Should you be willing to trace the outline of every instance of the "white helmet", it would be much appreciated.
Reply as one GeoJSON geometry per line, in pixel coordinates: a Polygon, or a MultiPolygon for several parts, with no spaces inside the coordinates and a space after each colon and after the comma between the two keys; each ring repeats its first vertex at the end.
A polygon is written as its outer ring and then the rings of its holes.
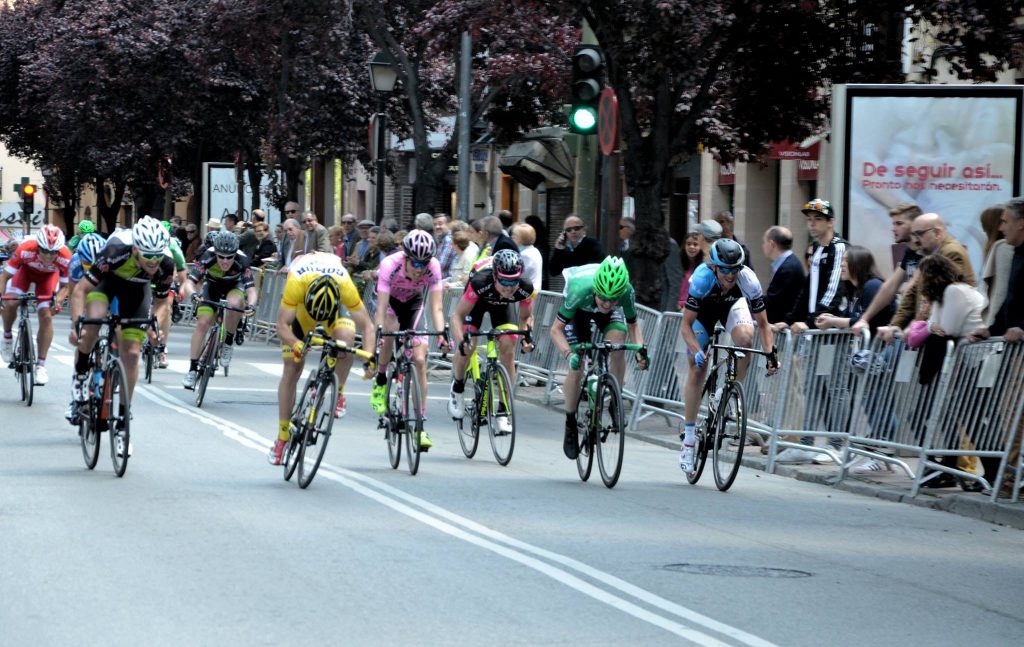
{"type": "Polygon", "coordinates": [[[132,235],[133,245],[141,252],[147,254],[157,254],[165,251],[169,243],[168,233],[159,221],[149,216],[144,216],[132,227],[132,235]]]}

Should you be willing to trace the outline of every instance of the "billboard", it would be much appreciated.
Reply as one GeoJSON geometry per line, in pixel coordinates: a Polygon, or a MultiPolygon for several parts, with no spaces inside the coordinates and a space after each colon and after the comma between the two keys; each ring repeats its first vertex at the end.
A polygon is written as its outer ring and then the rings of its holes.
{"type": "Polygon", "coordinates": [[[849,85],[837,86],[833,99],[833,144],[837,157],[833,166],[833,187],[841,190],[832,201],[842,222],[843,235],[852,243],[870,248],[880,268],[888,275],[892,239],[888,210],[899,203],[916,202],[924,211],[937,213],[946,221],[949,232],[967,248],[976,273],[981,269],[985,236],[978,217],[984,209],[1021,193],[1022,114],[1024,87],[989,85],[849,85]]]}
{"type": "MultiPolygon", "coordinates": [[[[204,223],[211,218],[222,219],[224,215],[237,212],[237,186],[234,163],[203,163],[204,188],[202,218],[204,223]]],[[[261,195],[261,207],[267,214],[267,221],[272,227],[282,222],[280,210],[270,204],[265,195],[261,195]]],[[[252,187],[248,183],[248,175],[245,174],[245,194],[243,202],[245,208],[241,216],[243,220],[251,220],[250,208],[252,187]]],[[[260,189],[265,188],[270,179],[264,171],[264,176],[260,189]]],[[[284,183],[283,171],[278,170],[279,182],[284,183]]]]}

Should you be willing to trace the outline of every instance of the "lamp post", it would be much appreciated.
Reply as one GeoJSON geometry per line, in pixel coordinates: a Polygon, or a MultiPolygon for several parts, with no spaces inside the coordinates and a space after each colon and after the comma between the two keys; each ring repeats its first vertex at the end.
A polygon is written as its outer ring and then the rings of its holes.
{"type": "Polygon", "coordinates": [[[376,150],[376,181],[375,222],[379,225],[382,221],[384,206],[385,160],[384,150],[385,146],[386,117],[384,107],[386,94],[393,92],[397,78],[397,73],[393,67],[391,58],[385,51],[378,51],[369,63],[369,72],[372,85],[377,94],[378,110],[376,128],[377,141],[376,150]]]}

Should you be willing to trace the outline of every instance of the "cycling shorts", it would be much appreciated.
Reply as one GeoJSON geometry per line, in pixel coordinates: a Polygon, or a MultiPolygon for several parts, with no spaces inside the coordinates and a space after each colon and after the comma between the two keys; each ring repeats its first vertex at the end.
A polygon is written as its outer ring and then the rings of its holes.
{"type": "MultiPolygon", "coordinates": [[[[726,332],[731,335],[736,325],[754,325],[754,321],[745,298],[741,298],[735,302],[728,311],[724,321],[726,332]]],[[[711,342],[711,336],[708,331],[708,327],[713,330],[716,319],[707,320],[702,317],[692,323],[692,329],[702,350],[706,350],[711,342]]],[[[692,359],[693,355],[688,349],[688,356],[692,359]]],[[[716,321],[721,322],[721,318],[716,321]]]]}
{"type": "Polygon", "coordinates": [[[50,272],[40,272],[26,266],[21,266],[14,274],[7,284],[7,294],[20,295],[31,291],[31,284],[35,284],[34,292],[37,298],[37,309],[49,307],[59,284],[60,275],[58,271],[50,272]]]}
{"type": "MultiPolygon", "coordinates": [[[[203,298],[212,301],[219,301],[226,298],[228,295],[233,293],[242,298],[244,303],[245,294],[242,285],[241,276],[238,280],[226,282],[222,281],[205,281],[203,285],[203,298]]],[[[209,305],[201,305],[196,311],[197,316],[205,315],[211,317],[214,313],[214,308],[209,305]]]]}
{"type": "Polygon", "coordinates": [[[622,308],[615,308],[607,313],[578,310],[571,321],[565,325],[565,335],[567,342],[571,345],[578,343],[586,343],[591,341],[591,321],[605,335],[611,331],[618,330],[624,332],[628,331],[622,308]]]}
{"type": "MultiPolygon", "coordinates": [[[[152,299],[152,291],[149,284],[129,282],[114,276],[107,275],[86,297],[86,303],[101,302],[107,304],[108,312],[119,315],[125,319],[148,318],[150,314],[152,299]],[[111,307],[111,301],[116,305],[111,307]]],[[[146,324],[137,324],[130,326],[122,326],[122,338],[142,343],[146,338],[146,324]]]]}
{"type": "MultiPolygon", "coordinates": [[[[387,312],[388,315],[395,316],[398,322],[398,330],[417,330],[422,323],[422,316],[424,308],[424,301],[421,295],[404,302],[397,300],[394,296],[390,296],[387,312]]],[[[427,337],[418,335],[410,339],[411,345],[416,345],[426,343],[427,337]]]]}
{"type": "MultiPolygon", "coordinates": [[[[488,304],[480,299],[464,318],[463,323],[465,329],[473,331],[479,330],[483,320],[484,315],[490,313],[490,324],[492,329],[507,328],[519,328],[513,323],[517,320],[514,304],[488,304]]],[[[506,336],[517,337],[515,334],[506,336]]]]}

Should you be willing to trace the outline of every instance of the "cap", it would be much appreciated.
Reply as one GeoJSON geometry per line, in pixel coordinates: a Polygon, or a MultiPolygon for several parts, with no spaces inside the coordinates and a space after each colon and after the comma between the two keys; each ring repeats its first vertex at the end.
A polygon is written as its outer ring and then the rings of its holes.
{"type": "Polygon", "coordinates": [[[712,242],[719,239],[723,234],[722,226],[716,220],[707,219],[702,221],[699,226],[699,232],[705,239],[712,242]]]}
{"type": "Polygon", "coordinates": [[[809,213],[817,213],[830,219],[834,218],[834,213],[829,202],[818,198],[816,198],[804,204],[801,210],[806,216],[809,213]]]}
{"type": "Polygon", "coordinates": [[[358,222],[357,227],[362,227],[366,226],[371,227],[375,226],[375,222],[369,219],[365,219],[358,222]]]}

